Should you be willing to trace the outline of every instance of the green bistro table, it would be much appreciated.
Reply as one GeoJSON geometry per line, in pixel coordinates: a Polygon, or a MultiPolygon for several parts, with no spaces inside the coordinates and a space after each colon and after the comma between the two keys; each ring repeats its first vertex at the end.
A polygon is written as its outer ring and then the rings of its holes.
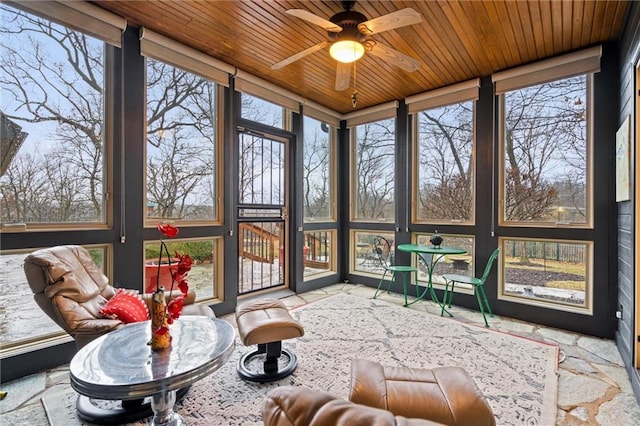
{"type": "MultiPolygon", "coordinates": [[[[428,283],[427,287],[422,294],[418,295],[414,301],[408,304],[411,304],[423,299],[428,290],[433,301],[439,305],[442,306],[433,288],[432,278],[435,267],[438,262],[447,255],[456,255],[465,254],[466,250],[462,248],[442,246],[436,247],[432,245],[414,244],[401,244],[396,247],[400,251],[414,253],[422,259],[426,266],[428,274],[428,283]]],[[[416,273],[416,289],[418,284],[417,271],[416,273]]]]}

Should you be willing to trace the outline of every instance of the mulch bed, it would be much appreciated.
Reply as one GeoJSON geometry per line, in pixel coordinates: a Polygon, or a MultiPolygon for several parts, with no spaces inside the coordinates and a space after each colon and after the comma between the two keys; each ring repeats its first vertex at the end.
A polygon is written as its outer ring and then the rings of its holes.
{"type": "MultiPolygon", "coordinates": [[[[505,272],[506,282],[524,285],[537,286],[545,286],[546,283],[552,281],[584,281],[584,277],[576,274],[560,272],[518,268],[508,268],[505,272]]],[[[440,275],[450,273],[464,273],[466,272],[454,269],[451,264],[447,264],[443,262],[436,265],[435,274],[440,275]]],[[[532,264],[531,263],[526,266],[542,266],[544,265],[532,264]]],[[[513,263],[509,263],[509,265],[518,265],[513,263]]]]}
{"type": "MultiPolygon", "coordinates": [[[[576,274],[562,272],[527,269],[515,268],[508,268],[505,272],[505,277],[507,282],[534,286],[545,286],[546,283],[552,281],[584,281],[584,277],[576,274]]],[[[512,262],[508,265],[514,265],[512,262]]],[[[534,266],[542,266],[537,264],[534,266]]]]}

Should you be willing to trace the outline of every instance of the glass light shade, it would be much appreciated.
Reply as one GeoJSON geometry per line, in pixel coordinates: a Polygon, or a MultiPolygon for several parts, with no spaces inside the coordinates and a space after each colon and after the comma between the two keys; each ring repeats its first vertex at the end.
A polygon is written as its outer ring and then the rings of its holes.
{"type": "Polygon", "coordinates": [[[359,42],[355,40],[341,40],[333,43],[330,49],[330,55],[336,60],[343,63],[350,63],[355,61],[359,59],[363,56],[364,52],[364,46],[359,42]]]}

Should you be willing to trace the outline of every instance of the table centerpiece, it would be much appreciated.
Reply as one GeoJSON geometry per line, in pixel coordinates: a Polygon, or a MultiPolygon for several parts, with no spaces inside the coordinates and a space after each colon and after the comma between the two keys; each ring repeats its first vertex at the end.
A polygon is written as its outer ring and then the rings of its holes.
{"type": "MultiPolygon", "coordinates": [[[[180,316],[184,303],[184,299],[188,292],[189,288],[186,277],[191,268],[192,260],[188,254],[182,255],[177,252],[171,257],[165,240],[161,237],[158,265],[158,271],[155,291],[152,296],[151,311],[151,338],[150,343],[152,350],[161,350],[171,347],[171,337],[169,326],[180,316]],[[168,265],[171,272],[171,282],[168,297],[165,297],[165,289],[160,284],[160,267],[162,263],[163,253],[166,253],[168,265]],[[180,290],[180,294],[173,295],[174,285],[180,290]],[[172,262],[176,266],[172,268],[172,262]]],[[[164,238],[173,238],[178,235],[180,229],[169,224],[158,223],[157,228],[164,238]]]]}

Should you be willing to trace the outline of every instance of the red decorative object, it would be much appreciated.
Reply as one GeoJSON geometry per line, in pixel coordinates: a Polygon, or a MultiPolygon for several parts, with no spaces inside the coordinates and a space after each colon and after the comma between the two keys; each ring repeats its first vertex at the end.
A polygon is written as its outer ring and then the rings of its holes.
{"type": "Polygon", "coordinates": [[[167,306],[165,302],[164,290],[161,288],[152,295],[151,326],[152,334],[150,343],[152,350],[162,350],[170,347],[172,338],[169,332],[169,327],[167,311],[167,306]]]}
{"type": "Polygon", "coordinates": [[[171,270],[175,270],[176,266],[172,261],[172,266],[170,270],[169,264],[165,261],[162,264],[158,265],[157,261],[147,261],[145,264],[145,293],[154,293],[158,285],[168,289],[171,285],[172,275],[171,270]]]}
{"type": "MultiPolygon", "coordinates": [[[[182,255],[176,252],[172,258],[169,253],[168,248],[164,240],[161,240],[159,259],[157,263],[156,286],[152,299],[152,309],[151,318],[152,336],[151,343],[152,349],[157,350],[164,349],[170,346],[171,338],[168,326],[174,322],[181,314],[184,302],[184,298],[187,294],[189,289],[188,283],[186,277],[192,266],[192,260],[189,255],[182,255]],[[170,299],[167,304],[165,300],[164,287],[160,282],[162,273],[161,267],[166,265],[171,277],[171,281],[169,291],[170,299]],[[176,296],[172,295],[175,286],[180,290],[181,294],[176,296]],[[163,253],[166,253],[167,259],[163,264],[163,253]]],[[[179,232],[178,228],[168,224],[158,223],[157,228],[164,237],[171,238],[177,236],[179,232]]]]}
{"type": "Polygon", "coordinates": [[[117,319],[127,324],[130,323],[144,321],[149,319],[149,312],[146,304],[139,296],[131,293],[120,288],[115,295],[101,308],[100,313],[104,318],[117,319]]]}
{"type": "Polygon", "coordinates": [[[167,224],[157,223],[157,228],[162,234],[168,238],[173,238],[177,236],[179,232],[179,229],[169,224],[167,224]]]}

